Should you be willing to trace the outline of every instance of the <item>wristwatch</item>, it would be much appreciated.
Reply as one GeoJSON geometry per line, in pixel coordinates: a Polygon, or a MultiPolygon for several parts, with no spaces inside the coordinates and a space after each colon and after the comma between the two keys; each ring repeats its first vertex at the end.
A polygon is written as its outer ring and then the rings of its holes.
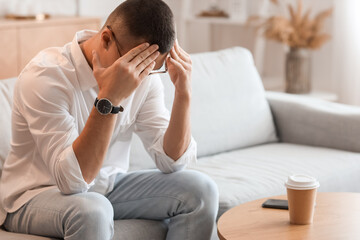
{"type": "Polygon", "coordinates": [[[100,99],[96,98],[94,104],[95,107],[101,115],[107,115],[111,113],[112,114],[117,114],[124,111],[124,109],[122,106],[116,107],[118,106],[113,106],[113,105],[110,100],[109,100],[105,98],[100,99]]]}

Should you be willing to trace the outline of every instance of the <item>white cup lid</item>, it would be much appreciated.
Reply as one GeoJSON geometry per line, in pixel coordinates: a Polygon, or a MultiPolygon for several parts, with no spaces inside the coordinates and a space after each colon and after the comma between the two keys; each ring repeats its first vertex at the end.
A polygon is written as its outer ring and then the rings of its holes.
{"type": "Polygon", "coordinates": [[[302,175],[298,174],[300,175],[293,175],[289,176],[287,181],[285,182],[285,186],[290,189],[301,190],[308,190],[312,189],[317,188],[320,186],[319,182],[313,177],[311,177],[306,175],[302,175]]]}

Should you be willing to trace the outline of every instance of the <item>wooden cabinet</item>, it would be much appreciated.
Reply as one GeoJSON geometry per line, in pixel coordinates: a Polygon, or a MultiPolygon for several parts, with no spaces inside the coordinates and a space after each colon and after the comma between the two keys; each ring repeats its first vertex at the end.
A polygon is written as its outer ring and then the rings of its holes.
{"type": "Polygon", "coordinates": [[[100,30],[101,19],[97,18],[83,17],[54,17],[47,20],[40,21],[32,20],[0,20],[0,79],[18,76],[19,74],[29,61],[40,51],[49,47],[62,46],[71,41],[77,31],[85,29],[100,30]]]}
{"type": "Polygon", "coordinates": [[[17,37],[17,33],[16,29],[0,29],[0,79],[3,78],[12,76],[16,76],[18,73],[18,58],[17,37]]]}

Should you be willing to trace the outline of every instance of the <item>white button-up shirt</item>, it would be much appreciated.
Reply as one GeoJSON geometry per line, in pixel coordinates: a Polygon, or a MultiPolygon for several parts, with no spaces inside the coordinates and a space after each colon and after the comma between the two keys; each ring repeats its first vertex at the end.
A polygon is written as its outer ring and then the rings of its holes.
{"type": "Polygon", "coordinates": [[[139,135],[146,149],[162,172],[169,173],[183,169],[187,163],[196,161],[196,142],[192,139],[186,151],[177,162],[168,157],[163,150],[163,138],[169,122],[169,113],[164,104],[164,95],[162,82],[158,76],[152,75],[145,79],[131,95],[121,103],[125,112],[119,113],[108,151],[100,171],[95,180],[88,185],[84,180],[76,157],[73,150],[72,145],[83,129],[91,111],[98,93],[98,88],[96,80],[78,44],[97,33],[89,30],[76,33],[74,41],[61,48],[49,48],[39,53],[25,68],[17,80],[14,92],[12,120],[12,134],[11,149],[4,165],[0,186],[0,226],[3,222],[7,212],[14,212],[39,193],[51,188],[59,188],[62,193],[69,194],[90,191],[95,191],[105,195],[113,189],[116,174],[128,172],[130,145],[133,132],[139,135]]]}

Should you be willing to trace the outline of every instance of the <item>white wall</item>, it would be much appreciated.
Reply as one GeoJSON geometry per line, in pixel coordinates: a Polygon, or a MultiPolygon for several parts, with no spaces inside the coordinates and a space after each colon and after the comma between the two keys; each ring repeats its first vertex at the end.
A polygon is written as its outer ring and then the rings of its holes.
{"type": "Polygon", "coordinates": [[[97,16],[103,18],[103,21],[105,21],[107,17],[120,3],[124,1],[125,0],[81,0],[80,3],[80,15],[85,16],[97,16]]]}
{"type": "Polygon", "coordinates": [[[360,105],[360,70],[359,66],[360,58],[360,16],[359,12],[360,8],[360,0],[337,0],[335,3],[334,25],[333,54],[333,66],[332,71],[339,94],[340,102],[349,104],[360,105]]]}

